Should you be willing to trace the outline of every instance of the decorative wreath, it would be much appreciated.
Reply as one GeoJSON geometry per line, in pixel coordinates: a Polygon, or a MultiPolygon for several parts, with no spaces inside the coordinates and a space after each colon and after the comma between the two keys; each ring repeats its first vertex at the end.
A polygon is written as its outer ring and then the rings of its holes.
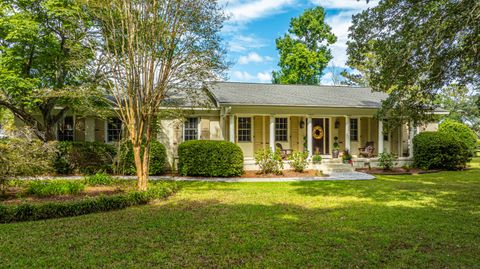
{"type": "Polygon", "coordinates": [[[319,140],[323,138],[324,136],[324,131],[322,127],[318,125],[313,128],[313,138],[317,140],[319,140]]]}

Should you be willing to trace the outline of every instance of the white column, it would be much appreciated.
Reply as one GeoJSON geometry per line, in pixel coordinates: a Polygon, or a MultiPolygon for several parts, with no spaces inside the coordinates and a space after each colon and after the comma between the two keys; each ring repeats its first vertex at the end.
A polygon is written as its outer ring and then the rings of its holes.
{"type": "Polygon", "coordinates": [[[378,122],[378,153],[380,154],[384,153],[384,143],[383,126],[383,122],[384,121],[380,120],[378,122]]]}
{"type": "Polygon", "coordinates": [[[270,129],[269,138],[270,147],[272,151],[274,151],[276,150],[275,141],[275,118],[274,116],[270,116],[270,120],[269,125],[270,129]]]}
{"type": "Polygon", "coordinates": [[[230,114],[229,121],[229,138],[230,142],[235,143],[236,139],[235,138],[235,116],[234,114],[230,114]]]}
{"type": "Polygon", "coordinates": [[[349,116],[345,116],[345,150],[349,150],[350,152],[350,118],[349,116]]]}
{"type": "Polygon", "coordinates": [[[309,116],[307,118],[307,148],[309,157],[311,157],[313,154],[313,131],[312,118],[313,117],[309,116]]]}
{"type": "Polygon", "coordinates": [[[220,138],[218,139],[224,140],[225,138],[225,117],[226,116],[222,115],[220,117],[220,123],[219,121],[220,129],[220,133],[218,137],[220,138]]]}
{"type": "Polygon", "coordinates": [[[94,142],[95,140],[95,119],[93,118],[86,118],[85,121],[85,141],[90,142],[94,142]]]}
{"type": "Polygon", "coordinates": [[[413,158],[413,138],[415,135],[415,129],[412,121],[409,126],[409,133],[408,142],[409,154],[409,158],[413,158]]]}

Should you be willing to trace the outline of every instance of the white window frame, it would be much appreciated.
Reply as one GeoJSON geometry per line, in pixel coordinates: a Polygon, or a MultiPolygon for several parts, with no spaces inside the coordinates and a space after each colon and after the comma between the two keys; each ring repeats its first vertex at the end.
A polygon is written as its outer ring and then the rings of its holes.
{"type": "Polygon", "coordinates": [[[184,142],[186,141],[195,140],[199,140],[199,133],[200,127],[199,129],[200,122],[200,118],[198,117],[187,117],[183,125],[182,138],[184,142]],[[195,130],[196,132],[196,137],[193,139],[185,139],[186,137],[186,131],[188,130],[195,130]],[[187,129],[187,122],[191,119],[195,119],[197,122],[196,127],[188,127],[187,129]]]}
{"type": "MultiPolygon", "coordinates": [[[[75,115],[66,115],[61,119],[61,124],[65,125],[65,118],[70,117],[72,117],[72,139],[71,141],[75,141],[75,133],[76,119],[75,115]]],[[[57,123],[56,126],[55,131],[56,137],[58,141],[69,141],[71,140],[60,140],[59,133],[59,125],[60,123],[57,123]]]]}
{"type": "Polygon", "coordinates": [[[359,134],[360,136],[359,130],[360,132],[359,125],[360,122],[359,118],[350,118],[350,141],[357,142],[359,141],[359,134]],[[352,121],[356,121],[356,125],[354,126],[357,128],[352,128],[353,124],[352,125],[352,121]],[[353,134],[352,136],[353,131],[356,131],[356,139],[354,139],[353,134]]]}
{"type": "Polygon", "coordinates": [[[112,140],[109,139],[109,130],[110,132],[109,126],[109,122],[114,119],[109,119],[105,120],[105,139],[106,143],[113,143],[117,142],[122,139],[123,124],[120,119],[116,118],[114,118],[120,120],[119,138],[119,140],[118,141],[112,140]]]}
{"type": "Polygon", "coordinates": [[[252,143],[253,141],[253,117],[249,116],[237,116],[236,119],[237,126],[236,139],[238,143],[252,143]],[[249,119],[250,122],[248,130],[247,128],[240,128],[240,124],[239,122],[241,118],[244,118],[249,119]],[[250,134],[248,140],[240,140],[240,137],[243,137],[243,135],[240,135],[240,131],[249,131],[250,134]]]}
{"type": "Polygon", "coordinates": [[[275,117],[275,141],[278,142],[289,142],[289,127],[290,123],[289,121],[289,117],[275,117]],[[281,129],[277,128],[277,120],[285,120],[285,123],[286,127],[281,129]],[[277,132],[278,131],[285,131],[285,134],[282,134],[282,136],[285,135],[286,140],[280,139],[278,139],[277,132]]]}

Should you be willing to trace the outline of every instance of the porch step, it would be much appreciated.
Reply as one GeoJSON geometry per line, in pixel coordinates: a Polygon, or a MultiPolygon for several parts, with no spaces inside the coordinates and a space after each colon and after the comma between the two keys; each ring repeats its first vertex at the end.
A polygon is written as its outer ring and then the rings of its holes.
{"type": "Polygon", "coordinates": [[[345,164],[341,162],[324,162],[320,167],[320,171],[321,169],[323,173],[327,174],[336,173],[353,172],[354,170],[354,168],[349,164],[345,164]]]}

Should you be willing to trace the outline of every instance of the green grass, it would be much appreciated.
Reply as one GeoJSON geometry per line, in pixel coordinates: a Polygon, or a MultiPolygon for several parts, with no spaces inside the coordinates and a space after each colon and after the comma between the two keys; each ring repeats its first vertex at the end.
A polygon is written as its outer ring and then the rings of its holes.
{"type": "Polygon", "coordinates": [[[372,181],[357,181],[274,183],[183,183],[183,189],[169,200],[153,205],[134,207],[125,210],[68,218],[0,225],[0,267],[111,267],[163,267],[255,267],[284,268],[305,267],[328,268],[344,267],[409,268],[474,268],[480,265],[480,169],[459,172],[447,172],[410,176],[384,176],[372,181]]]}

